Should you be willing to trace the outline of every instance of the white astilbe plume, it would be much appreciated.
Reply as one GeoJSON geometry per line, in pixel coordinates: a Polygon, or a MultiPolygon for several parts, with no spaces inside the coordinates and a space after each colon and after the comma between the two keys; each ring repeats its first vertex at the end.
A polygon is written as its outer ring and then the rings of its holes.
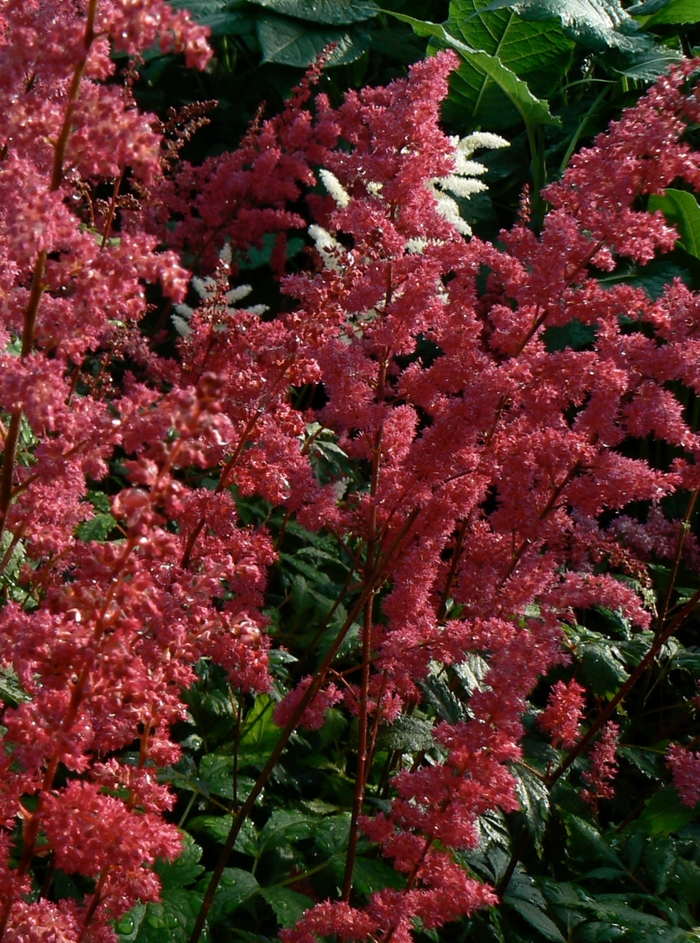
{"type": "MultiPolygon", "coordinates": [[[[203,279],[194,275],[190,283],[204,304],[204,309],[209,309],[211,319],[214,324],[214,330],[218,332],[226,330],[226,320],[235,316],[238,310],[236,304],[248,296],[252,290],[252,286],[248,284],[240,285],[221,293],[222,284],[227,284],[232,255],[230,245],[226,243],[219,254],[221,264],[217,272],[217,277],[208,276],[203,279]]],[[[171,319],[178,334],[185,339],[194,333],[190,322],[194,314],[194,309],[186,304],[175,304],[171,319]]],[[[243,309],[247,312],[261,316],[268,310],[268,306],[260,304],[243,309]]]]}
{"type": "Polygon", "coordinates": [[[486,172],[486,167],[480,163],[469,159],[476,149],[495,149],[507,146],[509,142],[495,134],[484,132],[476,132],[464,138],[451,137],[450,141],[454,145],[455,166],[453,172],[448,176],[431,180],[427,185],[429,190],[437,200],[437,211],[446,219],[453,224],[458,231],[467,237],[472,234],[471,227],[461,216],[458,204],[451,194],[457,197],[468,199],[475,193],[486,191],[487,185],[478,177],[486,172]]]}
{"type": "Polygon", "coordinates": [[[340,208],[346,208],[350,202],[350,196],[338,179],[332,172],[322,167],[318,172],[320,178],[329,194],[340,208]]]}
{"type": "Polygon", "coordinates": [[[335,238],[332,234],[322,227],[316,224],[311,224],[308,228],[309,234],[313,240],[316,249],[322,258],[326,268],[330,270],[336,271],[341,269],[343,257],[347,254],[345,249],[335,238]]]}

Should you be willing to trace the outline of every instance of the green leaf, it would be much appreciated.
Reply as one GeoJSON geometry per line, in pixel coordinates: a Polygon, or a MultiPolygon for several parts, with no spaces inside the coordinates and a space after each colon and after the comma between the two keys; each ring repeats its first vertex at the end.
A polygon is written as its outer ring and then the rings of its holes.
{"type": "Polygon", "coordinates": [[[370,19],[377,15],[379,11],[378,6],[370,0],[249,0],[253,3],[271,10],[276,13],[321,24],[336,25],[346,25],[370,19]]]}
{"type": "Polygon", "coordinates": [[[268,848],[288,844],[311,837],[314,828],[317,823],[317,819],[299,812],[283,810],[276,810],[271,815],[261,831],[260,836],[260,849],[268,848]]]}
{"type": "Polygon", "coordinates": [[[29,695],[25,692],[19,681],[18,677],[13,669],[9,667],[0,667],[0,700],[4,704],[9,706],[16,707],[21,703],[31,699],[29,695]]]}
{"type": "Polygon", "coordinates": [[[542,935],[545,939],[561,943],[565,943],[565,938],[556,925],[542,910],[530,903],[524,900],[514,899],[509,899],[509,904],[525,921],[542,935]]]}
{"type": "Polygon", "coordinates": [[[677,872],[678,855],[675,841],[664,835],[656,835],[647,845],[644,852],[644,865],[647,873],[652,880],[654,893],[660,896],[666,892],[670,882],[677,872]]]}
{"type": "Polygon", "coordinates": [[[76,529],[76,535],[79,540],[86,542],[95,541],[100,542],[104,542],[117,523],[114,517],[109,513],[98,513],[92,518],[81,523],[76,529]]]}
{"type": "Polygon", "coordinates": [[[647,802],[644,809],[639,818],[639,824],[650,836],[663,835],[669,835],[677,831],[695,819],[698,814],[695,810],[682,804],[675,788],[671,787],[666,787],[653,795],[647,802]]]}
{"type": "Polygon", "coordinates": [[[619,657],[615,646],[596,643],[589,643],[581,647],[581,655],[582,678],[586,686],[596,694],[610,697],[614,695],[627,678],[628,674],[619,657]]]}
{"type": "Polygon", "coordinates": [[[261,761],[265,761],[276,745],[279,738],[280,731],[273,722],[275,703],[268,695],[263,694],[257,697],[254,705],[244,719],[239,744],[239,765],[244,765],[261,761]]]}
{"type": "Polygon", "coordinates": [[[613,849],[608,845],[604,838],[594,826],[575,815],[566,813],[562,816],[568,836],[568,849],[572,858],[588,865],[596,861],[614,865],[616,869],[624,870],[624,864],[613,849]]]}
{"type": "MultiPolygon", "coordinates": [[[[555,20],[544,23],[525,21],[511,9],[488,12],[486,0],[451,0],[449,20],[445,26],[447,31],[472,47],[497,58],[499,62],[525,81],[539,83],[539,87],[550,88],[556,76],[563,74],[575,46],[555,20]]],[[[507,117],[512,108],[500,87],[466,60],[453,80],[450,99],[473,116],[488,121],[489,127],[507,127],[514,119],[507,117]]]]}
{"type": "Polygon", "coordinates": [[[378,747],[382,749],[399,750],[412,753],[429,750],[435,743],[432,733],[432,723],[426,720],[408,715],[400,715],[393,723],[382,728],[378,740],[378,747]]]}
{"type": "MultiPolygon", "coordinates": [[[[178,888],[164,889],[159,903],[139,904],[119,920],[116,929],[122,943],[164,943],[188,943],[203,899],[203,894],[197,891],[178,888]]],[[[202,936],[202,941],[208,940],[208,932],[202,936]]]]}
{"type": "MultiPolygon", "coordinates": [[[[353,875],[353,886],[362,893],[368,895],[387,887],[402,888],[406,882],[404,876],[400,874],[389,864],[382,860],[357,857],[354,862],[353,875]]],[[[344,859],[341,864],[344,870],[344,859]]]]}
{"type": "Polygon", "coordinates": [[[440,677],[429,677],[423,681],[419,681],[419,685],[424,693],[427,703],[436,711],[440,718],[451,723],[458,723],[467,719],[465,706],[457,697],[446,682],[440,677]]]}
{"type": "Polygon", "coordinates": [[[692,24],[700,22],[700,0],[672,0],[665,7],[654,14],[645,22],[645,27],[666,24],[692,24]]]}
{"type": "MultiPolygon", "coordinates": [[[[225,844],[233,823],[233,814],[217,815],[204,815],[196,816],[189,820],[187,826],[190,831],[206,834],[220,844],[225,844]]],[[[259,846],[257,833],[254,824],[246,818],[239,832],[234,846],[236,851],[255,858],[259,852],[259,846]]]]}
{"type": "Polygon", "coordinates": [[[332,43],[335,47],[327,61],[327,65],[332,66],[347,64],[357,60],[369,47],[370,37],[368,33],[357,28],[342,29],[325,26],[310,26],[300,20],[295,20],[269,13],[261,16],[257,22],[256,29],[263,56],[262,61],[304,68],[314,63],[317,59],[332,43]]]}
{"type": "Polygon", "coordinates": [[[517,0],[493,0],[486,9],[493,10],[507,7],[520,13],[525,19],[544,20],[558,19],[564,32],[578,44],[592,50],[618,49],[627,52],[635,52],[650,48],[655,41],[643,32],[637,22],[627,13],[618,0],[517,0]]]}
{"type": "Polygon", "coordinates": [[[351,817],[350,812],[342,812],[337,815],[327,817],[320,821],[315,828],[313,836],[316,845],[329,856],[336,855],[343,851],[347,843],[350,829],[351,817]]]}
{"type": "Polygon", "coordinates": [[[164,889],[183,888],[193,883],[204,870],[204,866],[199,863],[203,850],[197,845],[189,834],[183,832],[184,845],[183,854],[173,862],[158,861],[154,867],[155,872],[159,875],[164,889]]]}
{"type": "Polygon", "coordinates": [[[271,886],[261,890],[261,895],[272,908],[282,928],[292,928],[301,918],[304,912],[314,905],[314,901],[309,897],[294,891],[287,887],[271,886]]]}
{"type": "Polygon", "coordinates": [[[529,831],[534,840],[537,850],[541,853],[544,834],[549,816],[550,806],[548,789],[542,781],[535,773],[519,764],[514,764],[511,770],[515,776],[517,781],[516,789],[522,812],[529,831]]]}
{"type": "Polygon", "coordinates": [[[231,0],[171,0],[170,5],[176,8],[188,10],[198,24],[209,27],[214,35],[238,35],[252,32],[254,28],[255,14],[248,10],[231,9],[231,0]]]}
{"type": "Polygon", "coordinates": [[[679,236],[679,245],[692,256],[700,259],[700,207],[694,196],[689,192],[668,188],[664,196],[654,195],[649,196],[649,210],[662,212],[668,222],[676,228],[679,236]]]}
{"type": "Polygon", "coordinates": [[[255,876],[251,872],[236,868],[225,868],[215,895],[209,918],[210,924],[214,925],[222,922],[244,902],[259,892],[260,888],[255,876]]]}
{"type": "Polygon", "coordinates": [[[480,99],[485,79],[494,82],[502,91],[519,112],[527,125],[548,124],[560,124],[559,119],[552,116],[547,103],[535,97],[526,84],[510,69],[502,64],[498,57],[472,47],[447,31],[444,26],[397,13],[392,13],[397,18],[408,23],[419,36],[433,37],[450,48],[454,49],[471,68],[463,75],[459,72],[460,84],[455,86],[456,91],[476,106],[480,99]]]}
{"type": "Polygon", "coordinates": [[[233,799],[233,780],[234,758],[230,756],[217,754],[210,754],[203,757],[199,769],[199,777],[209,793],[229,799],[233,799]]]}

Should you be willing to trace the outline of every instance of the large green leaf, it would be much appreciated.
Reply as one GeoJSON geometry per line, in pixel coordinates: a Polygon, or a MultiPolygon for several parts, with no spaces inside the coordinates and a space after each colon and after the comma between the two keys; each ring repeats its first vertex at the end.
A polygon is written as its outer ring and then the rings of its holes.
{"type": "Polygon", "coordinates": [[[321,24],[334,25],[347,25],[356,22],[368,20],[377,15],[379,8],[370,0],[250,0],[250,2],[269,9],[277,13],[321,24]]]}
{"type": "Polygon", "coordinates": [[[637,22],[627,13],[618,0],[515,0],[492,0],[485,9],[489,11],[507,8],[518,12],[526,19],[539,21],[558,19],[564,32],[583,47],[598,51],[612,48],[631,53],[642,51],[655,44],[653,38],[643,32],[637,22]]]}
{"type": "Polygon", "coordinates": [[[652,26],[662,24],[691,24],[700,22],[700,0],[672,0],[667,5],[654,14],[646,21],[645,26],[652,26]]]}
{"type": "MultiPolygon", "coordinates": [[[[488,0],[452,0],[449,19],[445,29],[469,45],[497,57],[501,64],[526,81],[539,80],[539,86],[548,87],[565,71],[575,45],[566,35],[557,21],[537,22],[526,21],[511,9],[487,11],[488,0]]],[[[460,79],[470,88],[481,87],[476,102],[472,104],[473,113],[487,116],[491,126],[494,117],[506,102],[502,101],[503,91],[486,75],[468,77],[474,67],[467,60],[460,68],[460,79]]]]}
{"type": "Polygon", "coordinates": [[[344,29],[325,25],[319,26],[311,25],[307,22],[270,13],[266,13],[257,20],[256,30],[263,57],[263,61],[304,68],[312,64],[330,45],[335,46],[327,61],[327,65],[338,65],[350,63],[359,58],[369,46],[370,38],[368,33],[356,27],[344,29]]]}
{"type": "Polygon", "coordinates": [[[464,76],[460,70],[453,85],[456,92],[472,104],[472,117],[483,96],[484,80],[495,83],[520,114],[524,121],[531,126],[539,124],[559,124],[559,120],[551,114],[547,103],[534,96],[526,83],[500,61],[499,57],[473,47],[452,34],[442,25],[420,20],[401,14],[391,14],[412,26],[417,35],[435,38],[442,45],[454,49],[470,67],[464,76]]]}
{"type": "Polygon", "coordinates": [[[679,236],[679,245],[692,256],[700,259],[700,207],[695,197],[689,192],[670,188],[665,190],[665,195],[653,195],[649,197],[649,211],[662,211],[668,222],[676,228],[679,236]]]}
{"type": "Polygon", "coordinates": [[[214,35],[234,35],[252,32],[254,27],[255,11],[234,8],[235,5],[226,0],[171,0],[170,5],[176,8],[183,8],[189,11],[198,24],[209,27],[214,35]]]}

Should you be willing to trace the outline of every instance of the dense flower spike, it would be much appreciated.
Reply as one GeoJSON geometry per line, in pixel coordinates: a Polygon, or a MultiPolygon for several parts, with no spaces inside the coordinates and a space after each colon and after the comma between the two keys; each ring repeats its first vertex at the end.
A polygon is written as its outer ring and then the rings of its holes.
{"type": "MultiPolygon", "coordinates": [[[[318,674],[304,677],[276,710],[279,725],[319,728],[333,705],[357,716],[358,764],[342,900],[319,902],[284,939],[309,943],[321,935],[408,943],[417,924],[430,931],[498,900],[493,890],[468,876],[458,856],[478,843],[481,816],[518,809],[515,772],[531,695],[550,670],[569,661],[562,637],[578,610],[604,606],[644,629],[652,617],[643,594],[650,555],[674,555],[679,525],[664,519],[662,498],[698,486],[699,442],[674,391],[679,383],[700,394],[697,296],[678,282],[654,299],[642,288],[599,280],[627,258],[641,264],[674,245],[676,233],[639,202],[679,178],[698,186],[700,157],[679,139],[700,113],[699,96],[684,89],[691,65],[667,77],[546,191],[552,207],[540,235],[519,224],[494,246],[469,236],[463,201],[483,186],[473,150],[504,145],[494,136],[447,137],[437,117],[456,56],[439,54],[388,87],[351,92],[337,109],[322,95],[308,108],[315,72],[294,92],[283,115],[255,125],[238,150],[193,167],[164,154],[162,125],[139,109],[115,80],[110,50],[134,55],[157,41],[202,68],[209,54],[203,31],[159,0],[7,1],[0,11],[0,375],[4,451],[0,498],[3,564],[20,575],[0,615],[0,661],[17,674],[22,694],[5,706],[0,805],[0,938],[26,943],[53,935],[74,943],[110,943],[117,920],[137,902],[157,899],[160,883],[150,864],[179,855],[180,834],[164,819],[175,798],[156,774],[181,756],[171,728],[186,716],[182,695],[202,658],[217,663],[241,692],[269,692],[266,581],[278,551],[265,525],[247,524],[242,503],[252,496],[309,529],[326,529],[353,557],[347,617],[318,674]],[[452,669],[468,688],[468,707],[433,727],[429,762],[397,769],[384,811],[367,817],[364,798],[376,731],[419,703],[423,691],[452,669]],[[306,266],[283,279],[281,310],[267,311],[235,277],[243,254],[274,235],[273,268],[284,273],[286,231],[309,230],[306,266]],[[361,829],[402,876],[401,885],[354,899],[353,858],[361,829]],[[161,286],[177,354],[157,356],[143,327],[147,287],[161,286]],[[57,899],[36,881],[35,856],[90,884],[85,899],[57,899]],[[647,435],[672,445],[678,458],[667,469],[625,456],[624,443],[647,435]],[[333,656],[351,628],[358,628],[362,655],[355,667],[332,675],[333,656]],[[553,350],[551,331],[576,322],[591,330],[586,348],[553,350]],[[314,447],[326,436],[346,469],[330,481],[313,463],[314,447]]],[[[573,747],[583,724],[584,690],[558,681],[539,723],[558,746],[573,747]]],[[[611,794],[618,727],[610,723],[592,752],[586,796],[593,802],[611,794]]],[[[684,802],[697,800],[696,755],[671,746],[668,761],[684,802]]],[[[690,538],[684,548],[696,564],[697,548],[690,538]]]]}
{"type": "Polygon", "coordinates": [[[582,791],[582,797],[592,805],[597,806],[598,800],[602,798],[608,799],[613,797],[615,788],[612,784],[617,774],[618,765],[617,760],[617,744],[619,733],[619,726],[610,721],[605,727],[600,739],[591,750],[590,759],[590,769],[584,771],[583,777],[587,784],[587,788],[582,791]]]}
{"type": "Polygon", "coordinates": [[[670,744],[667,755],[667,762],[672,771],[673,782],[684,804],[693,807],[700,801],[700,757],[697,752],[684,748],[678,744],[670,744]]]}
{"type": "Polygon", "coordinates": [[[585,689],[575,681],[571,681],[568,685],[559,680],[553,687],[548,700],[547,708],[539,718],[539,723],[552,737],[554,747],[560,745],[566,749],[574,746],[581,734],[580,723],[583,717],[585,704],[585,689]]]}

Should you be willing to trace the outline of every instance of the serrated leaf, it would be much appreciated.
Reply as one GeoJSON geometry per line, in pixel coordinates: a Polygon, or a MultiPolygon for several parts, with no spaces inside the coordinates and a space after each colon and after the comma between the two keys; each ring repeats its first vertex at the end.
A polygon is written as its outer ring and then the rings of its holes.
{"type": "Polygon", "coordinates": [[[649,210],[662,212],[668,222],[676,228],[679,236],[678,244],[687,252],[696,258],[700,258],[700,207],[694,196],[688,192],[669,188],[664,191],[664,196],[652,194],[649,198],[649,210]]]}
{"type": "Polygon", "coordinates": [[[356,27],[347,29],[309,25],[304,21],[290,19],[267,12],[259,18],[256,25],[257,36],[263,56],[262,61],[304,68],[314,63],[321,54],[331,45],[335,47],[327,61],[328,66],[348,64],[359,58],[369,47],[370,35],[356,27]]]}
{"type": "MultiPolygon", "coordinates": [[[[212,838],[219,844],[225,844],[233,823],[233,817],[230,813],[218,816],[210,815],[195,816],[187,822],[188,829],[194,832],[202,833],[212,838]]],[[[240,829],[234,846],[236,851],[256,858],[259,852],[259,846],[257,833],[254,824],[247,818],[240,829]]]]}
{"type": "Polygon", "coordinates": [[[314,901],[309,897],[294,891],[287,887],[271,886],[261,890],[261,895],[272,908],[278,921],[283,928],[293,927],[301,918],[304,912],[314,905],[314,901]]]}
{"type": "Polygon", "coordinates": [[[587,687],[596,694],[603,696],[613,696],[628,677],[628,673],[625,669],[614,646],[596,643],[584,644],[581,650],[581,659],[582,679],[587,687]]]}
{"type": "MultiPolygon", "coordinates": [[[[369,895],[387,887],[400,888],[405,885],[405,877],[397,872],[393,867],[383,860],[358,857],[354,861],[353,876],[353,886],[363,894],[369,895]]],[[[336,863],[344,869],[344,860],[336,863]]]]}
{"type": "Polygon", "coordinates": [[[237,909],[241,904],[259,892],[260,888],[257,880],[251,872],[236,868],[225,868],[215,895],[214,902],[211,909],[209,919],[210,924],[214,925],[221,922],[237,909]]]}
{"type": "MultiPolygon", "coordinates": [[[[517,76],[527,82],[541,78],[549,85],[553,74],[560,74],[575,45],[554,20],[546,23],[524,21],[513,9],[489,11],[487,0],[451,0],[449,20],[445,25],[447,31],[472,47],[495,57],[517,76]]],[[[450,98],[462,108],[467,107],[473,118],[487,119],[490,127],[505,127],[513,121],[506,116],[512,107],[504,97],[504,92],[482,71],[474,73],[474,67],[467,59],[454,77],[450,98]]]]}
{"type": "Polygon", "coordinates": [[[466,95],[477,102],[480,94],[484,78],[493,82],[500,88],[528,125],[547,124],[559,125],[560,121],[551,114],[547,103],[535,97],[525,82],[518,77],[512,70],[503,65],[498,57],[472,47],[447,31],[444,26],[397,13],[391,13],[395,17],[408,23],[419,36],[433,37],[445,45],[455,50],[470,67],[464,76],[459,73],[465,87],[471,89],[470,94],[462,89],[461,94],[466,95]],[[469,84],[475,74],[478,78],[477,87],[469,84]]]}
{"type": "Polygon", "coordinates": [[[114,517],[109,513],[99,513],[90,519],[82,522],[76,529],[76,535],[79,540],[86,542],[94,541],[99,542],[104,542],[117,523],[114,517]]]}
{"type": "Polygon", "coordinates": [[[250,2],[284,15],[321,24],[334,25],[346,25],[371,19],[379,13],[379,7],[370,0],[250,0],[250,2]]]}
{"type": "Polygon", "coordinates": [[[257,697],[254,705],[244,719],[239,740],[239,765],[266,759],[274,748],[278,741],[280,732],[272,720],[275,704],[268,695],[263,694],[257,697]]]}
{"type": "Polygon", "coordinates": [[[204,866],[199,863],[203,850],[197,845],[189,834],[183,832],[184,847],[181,856],[172,862],[157,861],[153,869],[160,877],[163,889],[180,888],[186,887],[194,882],[204,870],[204,866]]]}
{"type": "Polygon", "coordinates": [[[543,838],[549,816],[550,807],[549,792],[546,786],[538,776],[530,770],[518,764],[513,764],[512,771],[517,780],[516,791],[521,808],[528,830],[533,838],[538,851],[541,852],[543,838]]]}
{"type": "MultiPolygon", "coordinates": [[[[162,891],[161,902],[136,905],[131,912],[121,918],[116,928],[122,943],[162,943],[166,940],[170,943],[188,943],[203,899],[202,892],[173,888],[162,891]]],[[[202,936],[203,941],[208,939],[208,933],[202,936]]]]}
{"type": "Polygon", "coordinates": [[[286,844],[291,844],[297,841],[311,837],[313,830],[317,823],[317,819],[299,812],[283,810],[276,810],[270,816],[260,833],[260,849],[275,847],[286,844]]]}
{"type": "Polygon", "coordinates": [[[554,922],[541,910],[532,904],[524,900],[516,899],[509,899],[509,904],[526,922],[540,933],[545,939],[562,943],[566,943],[566,939],[562,934],[554,922]]]}
{"type": "Polygon", "coordinates": [[[351,819],[350,813],[342,811],[342,813],[322,819],[316,826],[313,833],[313,837],[316,845],[329,856],[340,854],[344,849],[348,841],[351,819]]]}
{"type": "Polygon", "coordinates": [[[430,677],[419,683],[428,704],[436,711],[440,718],[451,723],[458,723],[466,720],[467,716],[464,706],[447,684],[442,678],[430,677]]]}
{"type": "Polygon", "coordinates": [[[616,64],[614,70],[617,74],[629,78],[647,82],[655,81],[673,64],[680,62],[683,57],[680,52],[661,46],[655,46],[649,49],[641,51],[625,57],[624,64],[616,64]]]}
{"type": "Polygon", "coordinates": [[[430,749],[434,744],[432,732],[432,723],[426,720],[407,715],[399,715],[393,723],[382,728],[378,740],[378,747],[382,749],[397,750],[413,753],[430,749]]]}
{"type": "Polygon", "coordinates": [[[619,869],[624,871],[624,866],[618,855],[607,843],[604,838],[594,826],[575,815],[566,813],[562,816],[568,836],[568,849],[572,859],[588,864],[598,861],[610,864],[619,869]]]}
{"type": "Polygon", "coordinates": [[[638,23],[627,13],[618,0],[515,0],[493,0],[486,9],[493,10],[508,7],[520,13],[525,19],[540,20],[558,19],[563,30],[577,43],[591,50],[618,49],[627,52],[635,52],[650,48],[654,43],[653,39],[642,31],[638,23]]]}
{"type": "Polygon", "coordinates": [[[675,841],[664,835],[656,835],[647,845],[644,852],[644,864],[646,872],[652,880],[654,893],[659,896],[663,895],[666,891],[672,878],[677,872],[678,855],[675,841]]]}
{"type": "Polygon", "coordinates": [[[651,16],[645,23],[645,27],[666,24],[691,24],[700,22],[700,0],[673,0],[651,16]]]}
{"type": "Polygon", "coordinates": [[[31,699],[29,695],[24,690],[19,681],[14,669],[7,667],[0,667],[0,700],[3,704],[14,707],[31,699]]]}
{"type": "Polygon", "coordinates": [[[203,757],[199,769],[199,779],[205,784],[209,793],[215,795],[229,799],[233,799],[233,780],[234,758],[230,755],[210,754],[203,757]]]}

